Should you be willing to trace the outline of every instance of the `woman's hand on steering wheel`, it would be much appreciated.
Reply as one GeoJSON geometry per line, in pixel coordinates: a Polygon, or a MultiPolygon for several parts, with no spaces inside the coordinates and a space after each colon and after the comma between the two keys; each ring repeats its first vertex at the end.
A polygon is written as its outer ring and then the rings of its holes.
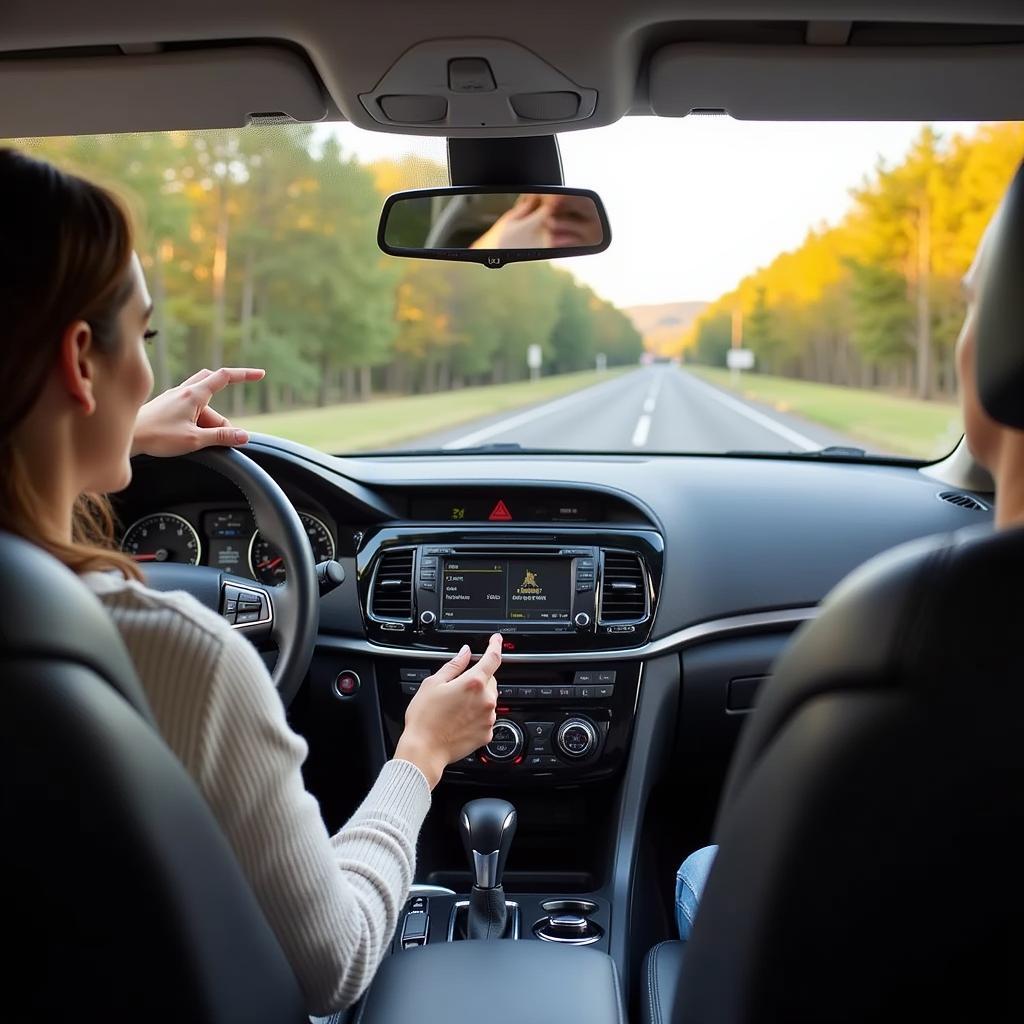
{"type": "Polygon", "coordinates": [[[230,447],[247,443],[249,439],[248,433],[233,426],[228,419],[213,409],[209,404],[214,396],[230,385],[261,380],[265,375],[265,370],[258,368],[223,367],[214,371],[202,369],[176,387],[171,388],[142,406],[137,417],[131,455],[144,454],[163,457],[177,456],[212,446],[230,447]]]}

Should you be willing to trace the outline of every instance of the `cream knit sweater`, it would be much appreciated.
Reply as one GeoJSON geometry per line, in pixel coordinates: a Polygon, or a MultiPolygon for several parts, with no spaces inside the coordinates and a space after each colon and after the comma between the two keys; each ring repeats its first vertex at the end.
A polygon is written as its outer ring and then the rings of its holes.
{"type": "Polygon", "coordinates": [[[416,838],[430,805],[430,787],[419,769],[407,761],[390,761],[351,820],[336,835],[329,837],[316,801],[305,789],[299,768],[307,755],[307,744],[288,727],[281,702],[264,664],[251,644],[188,594],[156,592],[112,573],[90,573],[82,578],[107,607],[129,651],[163,737],[187,769],[214,812],[302,986],[310,1013],[324,1014],[351,1004],[370,982],[391,939],[414,874],[416,838]]]}

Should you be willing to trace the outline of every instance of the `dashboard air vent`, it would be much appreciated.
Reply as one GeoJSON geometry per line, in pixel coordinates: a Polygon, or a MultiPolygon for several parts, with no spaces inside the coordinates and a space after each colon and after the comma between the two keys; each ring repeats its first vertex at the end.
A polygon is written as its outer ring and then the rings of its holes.
{"type": "Polygon", "coordinates": [[[370,604],[371,612],[376,618],[404,621],[412,621],[412,588],[414,551],[410,548],[388,552],[382,555],[378,564],[370,604]]]}
{"type": "Polygon", "coordinates": [[[619,551],[604,551],[603,562],[599,622],[624,622],[644,619],[647,613],[647,598],[644,572],[640,558],[634,553],[619,551]]]}
{"type": "Polygon", "coordinates": [[[952,491],[945,491],[938,494],[940,499],[962,508],[974,511],[988,511],[988,505],[970,495],[962,492],[952,491]]]}

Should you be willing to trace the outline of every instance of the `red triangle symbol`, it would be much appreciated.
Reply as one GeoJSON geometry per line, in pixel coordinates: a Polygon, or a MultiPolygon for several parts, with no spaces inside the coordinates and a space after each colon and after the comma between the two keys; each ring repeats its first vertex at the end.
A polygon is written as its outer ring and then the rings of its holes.
{"type": "Polygon", "coordinates": [[[499,500],[490,514],[488,518],[492,521],[508,521],[512,519],[512,515],[503,500],[499,500]]]}

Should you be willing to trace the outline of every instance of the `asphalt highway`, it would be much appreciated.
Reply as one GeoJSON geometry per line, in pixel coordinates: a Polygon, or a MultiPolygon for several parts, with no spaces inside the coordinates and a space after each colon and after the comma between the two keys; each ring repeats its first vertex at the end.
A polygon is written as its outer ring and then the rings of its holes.
{"type": "MultiPolygon", "coordinates": [[[[856,442],[816,424],[757,403],[745,402],[734,393],[712,386],[674,364],[656,364],[623,374],[574,393],[512,413],[482,419],[446,431],[413,439],[400,446],[403,450],[435,448],[460,449],[488,445],[517,444],[524,448],[553,448],[577,451],[638,452],[809,451],[832,445],[856,446],[856,442]]],[[[459,400],[455,391],[451,401],[459,400]]]]}

